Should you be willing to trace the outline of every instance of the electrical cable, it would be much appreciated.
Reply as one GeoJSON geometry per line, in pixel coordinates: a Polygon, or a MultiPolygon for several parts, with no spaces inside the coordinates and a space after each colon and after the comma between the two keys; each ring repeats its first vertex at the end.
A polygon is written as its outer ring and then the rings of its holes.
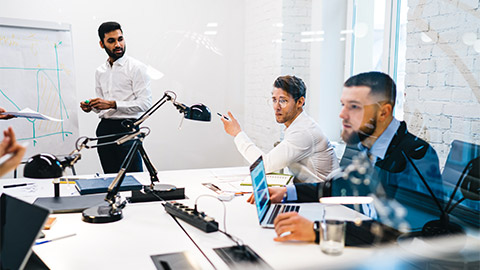
{"type": "Polygon", "coordinates": [[[228,233],[227,234],[226,221],[226,207],[224,202],[218,198],[212,195],[207,194],[203,194],[203,195],[198,196],[195,201],[194,207],[194,211],[197,212],[197,202],[200,197],[210,197],[214,198],[222,203],[224,212],[224,218],[223,216],[224,226],[224,231],[223,231],[219,229],[218,231],[224,234],[230,239],[238,246],[243,246],[243,241],[239,238],[228,233]]]}
{"type": "MultiPolygon", "coordinates": [[[[213,263],[210,260],[199,246],[193,239],[185,229],[180,223],[176,217],[171,214],[169,214],[183,231],[192,242],[202,254],[212,266],[215,269],[217,269],[213,263]]],[[[167,201],[162,198],[153,192],[152,193],[153,195],[162,201],[162,205],[164,205],[167,201]]]]}

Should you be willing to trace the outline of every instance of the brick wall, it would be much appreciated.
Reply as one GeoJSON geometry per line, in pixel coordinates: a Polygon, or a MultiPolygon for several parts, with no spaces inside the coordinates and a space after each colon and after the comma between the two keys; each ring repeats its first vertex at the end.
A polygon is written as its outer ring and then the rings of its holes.
{"type": "Polygon", "coordinates": [[[474,33],[477,37],[477,44],[480,40],[480,0],[408,0],[409,7],[407,29],[407,40],[405,90],[405,118],[411,132],[418,135],[432,144],[437,151],[442,167],[448,154],[450,144],[455,139],[480,144],[480,52],[475,51],[474,46],[465,44],[464,39],[466,33],[474,33]]]}
{"type": "Polygon", "coordinates": [[[245,12],[246,16],[245,24],[246,28],[245,35],[245,118],[241,126],[258,147],[265,151],[272,150],[274,142],[279,140],[284,126],[276,123],[272,107],[267,104],[267,100],[271,97],[272,85],[275,79],[281,75],[295,75],[304,79],[308,88],[309,68],[309,51],[310,43],[301,43],[301,32],[310,30],[311,0],[267,0],[261,1],[247,0],[245,12]]]}

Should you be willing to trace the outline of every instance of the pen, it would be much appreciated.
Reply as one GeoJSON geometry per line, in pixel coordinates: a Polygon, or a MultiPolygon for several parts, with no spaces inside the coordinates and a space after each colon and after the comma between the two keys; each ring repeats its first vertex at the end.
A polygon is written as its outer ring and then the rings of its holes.
{"type": "Polygon", "coordinates": [[[217,111],[217,115],[224,118],[224,119],[229,120],[230,120],[228,117],[218,112],[217,111]]]}
{"type": "Polygon", "coordinates": [[[90,103],[90,100],[85,100],[85,103],[88,104],[90,103]]]}
{"type": "Polygon", "coordinates": [[[212,186],[219,191],[221,191],[221,189],[219,187],[212,183],[211,186],[212,186]]]}
{"type": "Polygon", "coordinates": [[[29,185],[33,185],[35,183],[23,183],[19,184],[5,185],[4,184],[3,188],[9,188],[20,187],[29,185]]]}
{"type": "Polygon", "coordinates": [[[71,234],[67,235],[54,238],[50,239],[51,240],[46,240],[34,243],[36,244],[34,245],[38,245],[51,242],[54,241],[66,238],[71,237],[76,235],[76,233],[71,234]]]}
{"type": "Polygon", "coordinates": [[[244,196],[242,195],[253,193],[251,192],[237,192],[236,191],[235,196],[244,196]]]}
{"type": "Polygon", "coordinates": [[[60,180],[60,184],[74,184],[77,182],[74,181],[60,180]]]}

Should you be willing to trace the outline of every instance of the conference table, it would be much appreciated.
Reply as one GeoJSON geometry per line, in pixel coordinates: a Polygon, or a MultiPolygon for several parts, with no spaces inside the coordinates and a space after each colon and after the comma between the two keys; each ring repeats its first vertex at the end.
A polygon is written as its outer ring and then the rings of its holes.
{"type": "MultiPolygon", "coordinates": [[[[228,269],[227,264],[215,253],[214,248],[233,246],[235,243],[221,232],[206,233],[179,219],[180,226],[165,210],[160,201],[140,203],[128,203],[123,210],[123,219],[112,223],[98,224],[85,223],[81,219],[81,213],[51,214],[58,218],[50,230],[44,230],[47,239],[73,234],[74,236],[33,247],[33,251],[52,269],[156,269],[150,256],[179,252],[188,252],[188,257],[202,269],[228,269]]],[[[197,207],[219,223],[219,228],[239,239],[251,248],[274,269],[303,269],[314,268],[339,269],[352,268],[377,262],[382,258],[409,258],[409,249],[394,244],[377,247],[346,247],[341,255],[333,256],[322,253],[319,246],[313,243],[293,242],[280,243],[273,240],[276,235],[274,230],[260,227],[255,206],[246,202],[249,195],[236,196],[230,201],[219,201],[215,192],[201,183],[213,183],[225,191],[251,191],[251,187],[240,186],[240,182],[249,174],[248,166],[227,168],[198,169],[192,170],[164,171],[158,173],[160,182],[185,188],[186,199],[178,201],[188,206],[193,207],[197,198],[197,207]]],[[[4,189],[1,191],[31,203],[38,197],[54,196],[52,179],[23,179],[0,179],[1,185],[27,182],[35,184],[20,188],[4,189]]],[[[317,203],[319,210],[318,220],[322,218],[322,207],[326,209],[325,218],[330,219],[351,220],[367,218],[352,209],[339,205],[324,205],[317,203]]],[[[73,184],[61,184],[61,196],[70,196],[79,195],[73,184]]],[[[143,184],[150,184],[148,172],[131,174],[143,184]]],[[[468,241],[469,248],[480,249],[480,242],[477,237],[470,237],[468,241]]],[[[121,192],[122,199],[128,197],[130,192],[121,192]]],[[[85,174],[84,178],[93,177],[85,174]]]]}

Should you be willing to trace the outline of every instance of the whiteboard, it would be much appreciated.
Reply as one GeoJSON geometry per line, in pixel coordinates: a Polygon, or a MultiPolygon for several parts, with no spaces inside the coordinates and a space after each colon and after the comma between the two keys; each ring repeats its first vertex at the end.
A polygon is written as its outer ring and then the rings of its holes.
{"type": "Polygon", "coordinates": [[[0,128],[4,131],[9,125],[13,127],[19,141],[28,142],[26,158],[38,153],[51,153],[57,155],[69,154],[74,148],[75,142],[78,137],[78,123],[77,110],[79,103],[76,99],[73,53],[71,30],[70,25],[47,22],[0,18],[0,106],[9,111],[17,111],[27,108],[64,121],[57,122],[23,118],[17,118],[0,122],[0,128]]]}

